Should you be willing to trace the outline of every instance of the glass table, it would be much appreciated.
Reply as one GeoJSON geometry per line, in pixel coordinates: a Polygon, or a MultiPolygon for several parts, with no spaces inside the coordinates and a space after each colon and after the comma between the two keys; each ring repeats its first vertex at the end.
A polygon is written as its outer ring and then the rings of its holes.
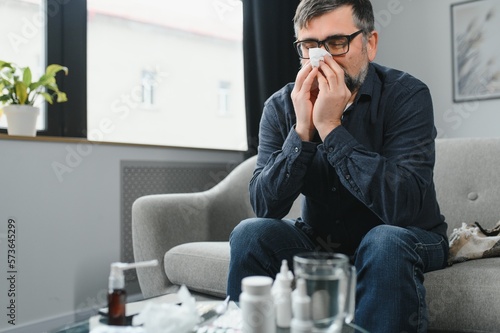
{"type": "MultiPolygon", "coordinates": [[[[86,320],[81,322],[66,326],[49,333],[89,333],[90,331],[89,322],[90,321],[86,320]]],[[[359,327],[354,324],[345,324],[342,333],[367,333],[369,332],[359,327]]],[[[290,333],[289,329],[277,328],[276,333],[290,333]]],[[[214,332],[220,333],[225,332],[221,329],[214,332]]]]}
{"type": "MultiPolygon", "coordinates": [[[[93,316],[89,319],[67,325],[58,329],[48,332],[49,333],[89,333],[92,328],[96,327],[100,324],[107,324],[107,317],[101,313],[97,315],[93,316]]],[[[221,318],[225,318],[222,323],[217,323],[225,327],[233,327],[238,326],[238,321],[235,322],[234,319],[240,317],[241,312],[237,303],[230,302],[228,308],[225,313],[221,318]]],[[[134,303],[128,303],[127,308],[133,313],[140,313],[142,307],[150,301],[168,301],[168,295],[159,297],[156,297],[138,302],[134,303]],[[133,306],[139,304],[140,306],[133,306]]],[[[219,333],[240,331],[233,329],[216,328],[209,326],[205,326],[192,333],[219,333]]],[[[221,301],[201,301],[197,303],[197,309],[203,313],[213,308],[221,301]]],[[[352,323],[343,325],[342,333],[368,333],[368,332],[352,323]]],[[[289,333],[290,329],[277,328],[276,333],[289,333]]],[[[131,320],[132,316],[127,317],[127,324],[131,324],[131,320]]]]}

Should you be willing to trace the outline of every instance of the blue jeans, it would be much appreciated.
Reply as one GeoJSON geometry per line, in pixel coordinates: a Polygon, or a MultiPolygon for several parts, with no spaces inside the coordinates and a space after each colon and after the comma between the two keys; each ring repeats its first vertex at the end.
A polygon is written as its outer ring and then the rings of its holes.
{"type": "MultiPolygon", "coordinates": [[[[440,235],[414,227],[405,228],[387,225],[381,225],[370,230],[362,240],[352,259],[358,274],[355,323],[373,333],[394,333],[427,332],[428,315],[423,282],[425,272],[445,268],[448,251],[448,241],[440,235]]],[[[286,259],[293,270],[293,256],[301,252],[316,251],[325,251],[324,244],[314,242],[300,229],[296,227],[294,221],[259,218],[252,218],[243,221],[234,229],[230,237],[231,254],[227,292],[231,299],[237,301],[241,292],[241,281],[245,276],[262,275],[274,277],[279,271],[282,259],[286,259]]]]}

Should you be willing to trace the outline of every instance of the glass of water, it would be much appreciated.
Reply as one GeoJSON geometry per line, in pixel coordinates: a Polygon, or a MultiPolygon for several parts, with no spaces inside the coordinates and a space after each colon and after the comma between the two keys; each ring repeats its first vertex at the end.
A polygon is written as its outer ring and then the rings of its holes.
{"type": "Polygon", "coordinates": [[[350,265],[348,257],[344,254],[325,252],[308,252],[294,256],[294,270],[295,278],[303,278],[306,282],[307,292],[311,299],[311,317],[313,321],[313,331],[334,333],[341,332],[344,322],[348,323],[353,322],[355,307],[356,271],[354,266],[350,265]]]}

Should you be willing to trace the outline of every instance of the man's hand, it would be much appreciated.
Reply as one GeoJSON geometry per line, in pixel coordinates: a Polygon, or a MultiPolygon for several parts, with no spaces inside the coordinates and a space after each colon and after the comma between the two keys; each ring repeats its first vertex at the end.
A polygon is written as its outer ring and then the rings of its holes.
{"type": "Polygon", "coordinates": [[[295,130],[303,141],[311,141],[316,131],[318,132],[322,140],[335,128],[341,124],[341,118],[344,110],[352,95],[345,83],[344,71],[331,56],[325,56],[324,61],[320,61],[320,68],[313,68],[308,61],[298,73],[296,79],[294,88],[291,94],[292,101],[294,106],[297,121],[295,130]]]}
{"type": "Polygon", "coordinates": [[[294,106],[296,117],[296,127],[295,129],[300,138],[304,141],[311,141],[316,131],[313,121],[313,109],[317,94],[317,82],[318,68],[313,68],[308,61],[300,70],[297,75],[294,88],[291,94],[291,98],[294,106]]]}
{"type": "Polygon", "coordinates": [[[341,124],[341,118],[344,110],[351,97],[351,93],[345,84],[344,71],[333,58],[327,56],[320,64],[317,79],[319,87],[319,92],[314,103],[313,112],[313,123],[319,134],[322,140],[334,129],[341,124]]]}

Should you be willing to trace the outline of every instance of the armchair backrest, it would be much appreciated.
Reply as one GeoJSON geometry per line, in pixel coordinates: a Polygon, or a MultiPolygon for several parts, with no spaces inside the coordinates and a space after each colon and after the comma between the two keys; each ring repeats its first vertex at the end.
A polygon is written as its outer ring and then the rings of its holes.
{"type": "Polygon", "coordinates": [[[477,221],[486,228],[492,228],[500,218],[500,138],[456,138],[452,139],[436,139],[436,163],[434,171],[434,178],[438,200],[442,212],[449,226],[448,235],[452,232],[454,228],[460,227],[463,222],[470,224],[477,221]]]}
{"type": "MultiPolygon", "coordinates": [[[[229,175],[218,184],[207,192],[213,199],[211,212],[212,216],[208,219],[215,222],[224,215],[224,220],[228,222],[223,224],[216,223],[209,229],[213,239],[221,238],[221,240],[227,239],[227,236],[232,230],[241,220],[256,216],[250,204],[249,191],[248,187],[255,168],[257,157],[255,154],[241,163],[231,171],[229,175]]],[[[296,218],[300,216],[301,196],[295,202],[286,218],[296,218]]]]}

